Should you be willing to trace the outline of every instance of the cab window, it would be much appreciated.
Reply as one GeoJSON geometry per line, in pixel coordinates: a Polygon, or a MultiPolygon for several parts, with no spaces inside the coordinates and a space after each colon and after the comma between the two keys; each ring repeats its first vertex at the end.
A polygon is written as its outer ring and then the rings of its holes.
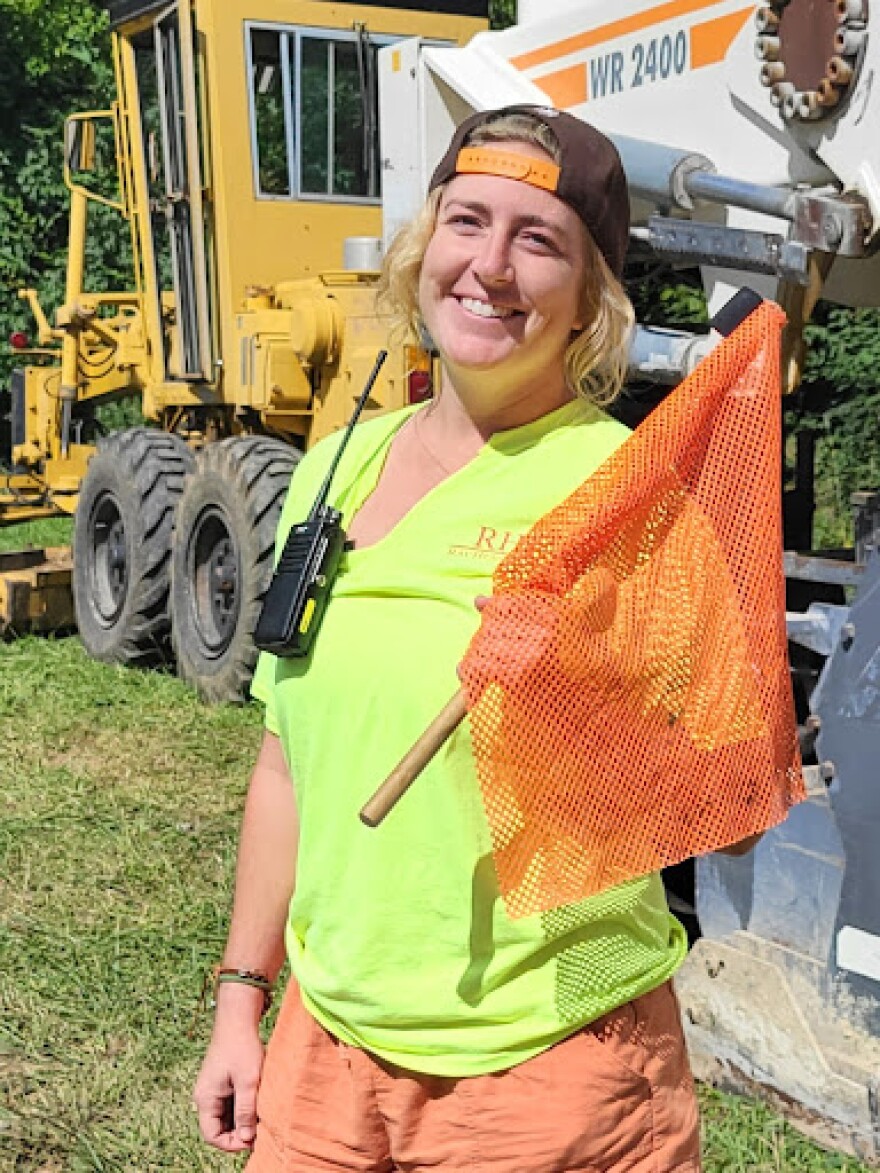
{"type": "Polygon", "coordinates": [[[374,202],[380,198],[379,178],[377,52],[390,38],[373,38],[361,33],[248,25],[247,36],[254,178],[257,195],[266,198],[315,198],[374,202]]]}

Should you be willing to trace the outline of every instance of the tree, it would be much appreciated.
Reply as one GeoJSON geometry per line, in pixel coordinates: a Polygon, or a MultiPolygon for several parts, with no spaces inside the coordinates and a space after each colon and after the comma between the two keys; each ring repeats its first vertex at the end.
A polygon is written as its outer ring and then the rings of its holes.
{"type": "Polygon", "coordinates": [[[516,19],[516,0],[489,0],[489,12],[490,26],[494,29],[503,29],[515,23],[516,19]]]}
{"type": "Polygon", "coordinates": [[[851,308],[820,302],[806,331],[808,348],[802,385],[786,406],[786,424],[789,431],[807,430],[816,436],[817,491],[816,544],[831,546],[851,545],[853,539],[850,500],[854,490],[877,488],[880,481],[880,388],[876,374],[880,368],[880,310],[873,308],[851,308]]]}
{"type": "MultiPolygon", "coordinates": [[[[14,360],[3,345],[12,328],[32,329],[27,308],[15,295],[21,286],[37,287],[46,306],[54,308],[63,301],[67,245],[69,200],[62,176],[63,125],[66,115],[78,110],[108,107],[114,93],[107,15],[94,0],[0,0],[0,116],[0,376],[4,385],[14,360]]],[[[86,269],[92,284],[123,288],[131,284],[126,225],[116,213],[102,209],[91,214],[86,269]]]]}

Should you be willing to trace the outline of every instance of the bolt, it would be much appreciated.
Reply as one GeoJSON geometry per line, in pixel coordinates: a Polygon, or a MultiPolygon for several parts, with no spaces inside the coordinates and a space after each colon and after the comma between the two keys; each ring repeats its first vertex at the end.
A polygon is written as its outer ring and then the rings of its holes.
{"type": "Polygon", "coordinates": [[[844,650],[849,650],[854,641],[856,633],[855,625],[851,622],[847,622],[842,625],[840,633],[840,641],[844,650]]]}
{"type": "Polygon", "coordinates": [[[817,91],[819,105],[826,109],[830,109],[839,103],[841,95],[840,88],[834,85],[832,81],[827,77],[823,77],[818,84],[817,91]]]}
{"type": "Polygon", "coordinates": [[[775,85],[776,83],[784,81],[786,74],[786,70],[785,65],[781,62],[777,61],[775,62],[764,62],[761,67],[760,74],[761,84],[767,87],[775,85]]]}
{"type": "Polygon", "coordinates": [[[758,59],[764,61],[778,61],[781,49],[781,42],[778,36],[761,35],[755,40],[755,52],[758,59]]]}
{"type": "Polygon", "coordinates": [[[819,96],[816,90],[811,90],[803,92],[799,96],[799,101],[796,109],[796,113],[798,117],[804,120],[811,120],[819,116],[820,112],[819,96]]]}
{"type": "Polygon", "coordinates": [[[771,90],[770,97],[771,102],[774,106],[783,107],[788,100],[794,98],[796,91],[794,85],[789,82],[780,82],[773,85],[771,90]]]}
{"type": "Polygon", "coordinates": [[[818,771],[820,779],[827,785],[836,777],[836,768],[832,760],[826,760],[818,764],[818,771]]]}
{"type": "Polygon", "coordinates": [[[764,33],[773,33],[778,29],[780,21],[780,15],[770,7],[759,7],[755,13],[755,21],[759,32],[764,33]]]}
{"type": "Polygon", "coordinates": [[[851,81],[853,74],[853,68],[839,55],[835,55],[828,62],[826,66],[826,75],[833,83],[839,86],[843,86],[847,84],[851,81]]]}
{"type": "Polygon", "coordinates": [[[824,233],[826,244],[832,247],[840,243],[843,235],[843,228],[839,217],[832,213],[826,213],[822,218],[822,228],[824,233]]]}
{"type": "MultiPolygon", "coordinates": [[[[789,120],[795,118],[799,107],[799,98],[800,96],[792,85],[792,92],[788,93],[782,101],[781,106],[783,117],[789,120]]],[[[780,89],[783,87],[774,87],[780,89]]]]}
{"type": "Polygon", "coordinates": [[[839,27],[836,32],[834,38],[834,49],[835,53],[847,56],[853,56],[859,52],[865,40],[865,34],[863,30],[844,27],[839,27]]]}

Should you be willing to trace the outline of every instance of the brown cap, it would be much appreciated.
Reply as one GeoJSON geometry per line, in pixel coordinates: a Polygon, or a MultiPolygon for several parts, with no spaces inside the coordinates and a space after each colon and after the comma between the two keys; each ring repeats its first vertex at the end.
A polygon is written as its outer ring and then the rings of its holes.
{"type": "Polygon", "coordinates": [[[582,220],[613,273],[620,278],[629,237],[629,199],[626,179],[618,152],[609,139],[587,123],[569,114],[550,108],[526,105],[518,105],[475,113],[459,125],[445,154],[434,171],[429,186],[429,192],[462,172],[497,174],[519,179],[550,191],[572,207],[582,220]],[[560,153],[559,168],[540,164],[518,171],[516,162],[526,159],[512,151],[495,152],[488,143],[475,150],[467,150],[468,139],[475,130],[510,114],[526,114],[545,126],[557,142],[560,153]]]}

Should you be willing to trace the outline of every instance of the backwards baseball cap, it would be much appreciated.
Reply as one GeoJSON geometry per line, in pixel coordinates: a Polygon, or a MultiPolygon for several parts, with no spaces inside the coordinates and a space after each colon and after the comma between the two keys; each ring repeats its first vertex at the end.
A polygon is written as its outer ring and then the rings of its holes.
{"type": "Polygon", "coordinates": [[[459,174],[469,173],[490,174],[519,180],[550,191],[573,208],[585,225],[613,273],[620,278],[629,237],[629,199],[626,179],[618,152],[609,139],[587,123],[569,114],[550,108],[526,105],[517,105],[473,114],[459,125],[446,152],[433,173],[429,186],[429,192],[459,174]],[[544,161],[516,151],[515,146],[486,144],[470,147],[468,141],[475,131],[507,116],[518,114],[528,115],[547,129],[559,147],[560,162],[544,161]]]}

